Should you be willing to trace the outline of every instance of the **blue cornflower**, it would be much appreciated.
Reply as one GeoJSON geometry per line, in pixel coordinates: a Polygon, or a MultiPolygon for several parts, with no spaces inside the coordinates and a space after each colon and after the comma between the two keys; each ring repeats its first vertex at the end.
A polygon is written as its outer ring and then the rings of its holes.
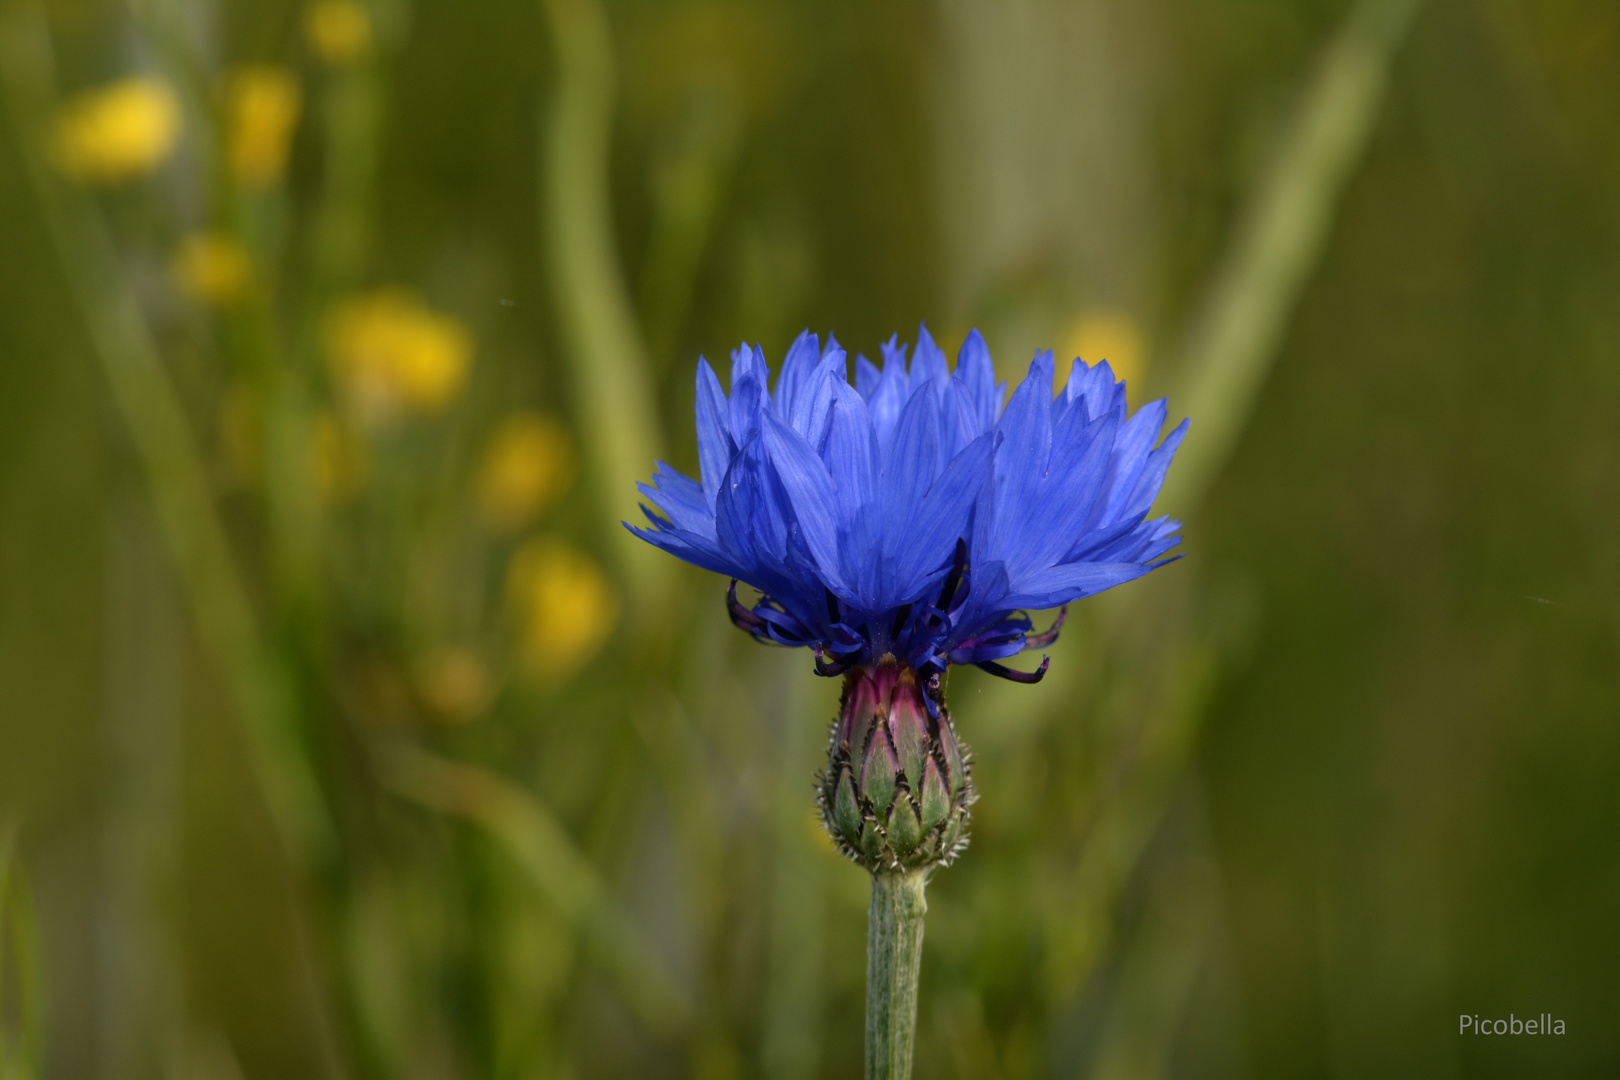
{"type": "Polygon", "coordinates": [[[819,673],[832,676],[891,656],[929,683],[950,664],[974,664],[1001,676],[1034,682],[1046,671],[1013,672],[996,661],[1055,640],[1063,616],[1045,633],[1035,633],[1027,611],[1055,608],[1130,581],[1169,561],[1180,522],[1146,516],[1185,432],[1185,421],[1155,447],[1167,415],[1162,399],[1128,415],[1125,390],[1105,361],[1092,366],[1076,360],[1064,391],[1053,397],[1053,354],[1040,352],[1010,400],[995,379],[988,348],[976,329],[967,337],[954,372],[924,327],[911,358],[894,337],[882,347],[883,369],[859,355],[851,387],[845,352],[830,335],[825,348],[806,330],[790,347],[775,386],[759,346],[733,352],[729,398],[705,359],[697,364],[696,417],[701,483],[660,462],[652,484],[639,487],[663,515],[644,509],[652,526],[631,531],[673,555],[733,579],[727,602],[734,622],[762,641],[814,649],[819,673]],[[750,608],[736,598],[739,579],[764,595],[750,608]]]}

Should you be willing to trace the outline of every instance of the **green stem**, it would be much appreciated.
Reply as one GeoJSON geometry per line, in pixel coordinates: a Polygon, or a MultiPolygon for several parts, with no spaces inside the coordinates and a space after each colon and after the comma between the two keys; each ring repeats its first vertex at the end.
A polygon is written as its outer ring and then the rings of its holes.
{"type": "Polygon", "coordinates": [[[911,1073],[917,1011],[917,993],[926,909],[926,871],[874,874],[869,914],[866,1013],[865,1073],[867,1080],[908,1080],[911,1073]]]}
{"type": "MultiPolygon", "coordinates": [[[[601,0],[541,0],[556,51],[557,73],[544,136],[543,206],[544,244],[561,334],[570,365],[575,417],[587,463],[608,512],[602,520],[640,522],[636,482],[643,479],[662,442],[646,354],[618,261],[610,202],[609,168],[616,75],[612,36],[606,9],[601,0]]],[[[656,550],[614,525],[604,546],[616,559],[637,605],[647,612],[661,608],[670,579],[656,550]]]]}
{"type": "Polygon", "coordinates": [[[1192,435],[1167,479],[1157,504],[1179,515],[1190,511],[1233,449],[1258,398],[1300,296],[1321,259],[1345,188],[1354,176],[1380,116],[1394,57],[1422,0],[1362,0],[1352,10],[1333,39],[1304,92],[1299,112],[1258,188],[1254,205],[1217,273],[1209,299],[1190,336],[1182,382],[1171,398],[1192,418],[1192,435]]]}
{"type": "Polygon", "coordinates": [[[374,760],[383,783],[402,797],[481,825],[515,854],[548,901],[571,922],[635,1014],[657,1037],[672,1038],[684,1036],[694,1024],[693,1006],[683,990],[671,980],[612,897],[610,889],[546,805],[527,792],[494,773],[402,744],[376,744],[374,760]]]}

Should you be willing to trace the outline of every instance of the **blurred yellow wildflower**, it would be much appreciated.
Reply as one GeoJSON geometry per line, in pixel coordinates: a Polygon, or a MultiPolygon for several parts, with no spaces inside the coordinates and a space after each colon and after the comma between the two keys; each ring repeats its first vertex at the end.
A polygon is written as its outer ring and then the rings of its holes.
{"type": "Polygon", "coordinates": [[[183,239],[176,253],[173,266],[175,277],[181,289],[196,299],[213,306],[226,306],[238,301],[245,295],[251,276],[249,259],[246,251],[236,239],[225,233],[211,231],[191,234],[183,239]]]}
{"type": "Polygon", "coordinates": [[[465,648],[448,647],[436,650],[424,658],[418,666],[416,681],[418,694],[435,716],[454,723],[465,723],[477,719],[487,708],[493,696],[492,680],[487,667],[476,652],[465,648]]]}
{"type": "Polygon", "coordinates": [[[172,90],[162,81],[148,77],[133,77],[80,93],[63,106],[56,117],[52,155],[58,167],[71,178],[89,184],[111,184],[151,172],[169,156],[178,140],[181,124],[180,104],[172,90]]]}
{"type": "Polygon", "coordinates": [[[362,60],[369,54],[372,44],[372,26],[366,7],[357,0],[320,0],[306,9],[304,24],[306,38],[313,49],[322,60],[333,66],[345,66],[362,60]]]}
{"type": "Polygon", "coordinates": [[[544,682],[557,682],[569,677],[601,648],[611,633],[619,614],[616,592],[603,571],[588,555],[554,541],[537,540],[528,542],[514,554],[509,570],[508,586],[518,621],[517,652],[524,667],[544,682]]]}
{"type": "Polygon", "coordinates": [[[1132,384],[1145,372],[1147,358],[1145,341],[1136,323],[1122,313],[1100,309],[1084,311],[1070,322],[1063,335],[1063,346],[1059,367],[1065,378],[1073,358],[1080,357],[1093,366],[1100,360],[1107,360],[1117,378],[1132,384]]]}
{"type": "Polygon", "coordinates": [[[488,528],[500,532],[517,531],[534,520],[572,482],[574,466],[573,448],[568,431],[558,421],[529,412],[519,412],[504,420],[487,442],[477,474],[477,497],[481,517],[488,528]]]}
{"type": "Polygon", "coordinates": [[[227,155],[231,174],[247,187],[266,188],[276,185],[284,175],[292,135],[301,110],[302,93],[295,75],[287,68],[271,65],[252,65],[237,69],[230,77],[226,91],[227,155]]]}
{"type": "Polygon", "coordinates": [[[324,503],[330,504],[344,501],[362,490],[369,475],[370,462],[365,443],[329,411],[315,415],[311,430],[311,464],[317,497],[324,503]]]}
{"type": "Polygon", "coordinates": [[[457,319],[432,311],[408,290],[389,288],[351,298],[334,308],[325,326],[325,344],[334,377],[364,421],[381,422],[402,411],[430,413],[444,409],[462,388],[474,347],[469,332],[457,319]]]}

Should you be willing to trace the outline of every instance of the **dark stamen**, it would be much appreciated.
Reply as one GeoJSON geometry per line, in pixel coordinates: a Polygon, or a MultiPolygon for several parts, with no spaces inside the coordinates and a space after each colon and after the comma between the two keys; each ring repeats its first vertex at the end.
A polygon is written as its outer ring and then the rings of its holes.
{"type": "Polygon", "coordinates": [[[901,608],[897,611],[891,627],[890,634],[891,639],[898,639],[911,611],[911,605],[908,604],[901,608]]]}
{"type": "Polygon", "coordinates": [[[755,636],[769,636],[769,628],[767,622],[739,602],[736,591],[737,579],[731,580],[726,599],[728,615],[735,626],[755,636]]]}
{"type": "Polygon", "coordinates": [[[959,537],[954,552],[951,570],[944,582],[938,606],[942,611],[948,612],[956,591],[962,579],[967,560],[967,544],[959,537]]]}
{"type": "Polygon", "coordinates": [[[845,658],[837,660],[830,664],[826,662],[826,654],[821,646],[817,645],[814,649],[817,674],[824,677],[835,677],[845,673],[857,665],[859,658],[859,653],[853,654],[845,658]]]}
{"type": "Polygon", "coordinates": [[[1053,624],[1047,631],[1037,634],[1031,634],[1026,637],[1026,648],[1040,649],[1048,647],[1056,641],[1067,616],[1067,609],[1066,604],[1060,611],[1053,624]]]}
{"type": "Polygon", "coordinates": [[[975,664],[981,669],[992,675],[1023,684],[1032,684],[1040,682],[1049,667],[1049,657],[1043,657],[1041,664],[1035,672],[1023,672],[1014,670],[992,661],[983,661],[975,664]]]}

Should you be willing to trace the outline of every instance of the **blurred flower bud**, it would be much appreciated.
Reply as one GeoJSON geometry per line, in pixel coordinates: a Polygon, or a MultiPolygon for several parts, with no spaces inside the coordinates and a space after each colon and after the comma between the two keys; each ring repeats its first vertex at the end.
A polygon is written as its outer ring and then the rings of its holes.
{"type": "Polygon", "coordinates": [[[400,412],[432,413],[443,410],[462,388],[473,351],[471,335],[457,319],[431,311],[411,291],[389,288],[356,297],[337,305],[326,322],[325,343],[334,378],[362,419],[370,423],[384,422],[400,412]]]}
{"type": "Polygon", "coordinates": [[[305,35],[310,46],[323,61],[332,66],[346,66],[364,59],[370,52],[372,45],[372,24],[366,9],[358,0],[320,0],[306,9],[304,24],[305,35]]]}
{"type": "Polygon", "coordinates": [[[1078,357],[1092,365],[1105,360],[1117,379],[1125,381],[1128,386],[1140,387],[1139,380],[1147,365],[1146,343],[1136,323],[1126,315],[1114,311],[1095,309],[1082,312],[1070,322],[1063,336],[1064,345],[1062,359],[1066,362],[1078,357]]]}
{"type": "Polygon", "coordinates": [[[553,541],[531,540],[515,553],[509,569],[509,588],[518,622],[518,654],[525,667],[544,682],[561,682],[574,673],[605,644],[618,618],[618,601],[612,585],[600,567],[588,555],[553,541]]]}
{"type": "Polygon", "coordinates": [[[437,717],[453,723],[466,723],[477,719],[487,708],[493,696],[492,680],[488,669],[476,652],[463,648],[442,648],[428,655],[418,666],[416,685],[420,698],[437,717]]]}
{"type": "Polygon", "coordinates": [[[193,233],[183,239],[176,253],[173,266],[175,278],[182,291],[205,304],[220,307],[232,305],[245,295],[251,276],[250,263],[245,249],[230,235],[218,232],[193,233]]]}
{"type": "Polygon", "coordinates": [[[343,502],[357,494],[363,489],[369,474],[369,457],[365,443],[330,412],[321,412],[315,416],[311,429],[311,464],[315,489],[320,501],[327,504],[343,502]]]}
{"type": "Polygon", "coordinates": [[[231,174],[244,185],[253,188],[269,188],[280,182],[285,171],[291,139],[301,110],[302,96],[296,76],[286,68],[270,65],[253,65],[237,69],[232,75],[227,86],[226,107],[228,162],[231,174]]]}
{"type": "Polygon", "coordinates": [[[574,466],[573,447],[567,430],[555,420],[527,412],[510,415],[494,432],[484,450],[477,477],[477,496],[480,513],[485,525],[497,532],[514,532],[531,523],[572,481],[574,466]]]}
{"type": "Polygon", "coordinates": [[[181,125],[180,105],[172,90],[164,83],[151,77],[134,77],[81,93],[64,105],[56,118],[52,155],[59,168],[69,177],[87,184],[115,183],[151,172],[169,156],[177,141],[181,125]]]}
{"type": "Polygon", "coordinates": [[[843,853],[873,872],[946,864],[965,847],[969,808],[976,797],[970,776],[970,762],[959,741],[936,683],[924,687],[910,667],[887,658],[873,665],[852,669],[846,676],[841,711],[831,733],[828,770],[822,775],[819,800],[826,829],[843,853]]]}

